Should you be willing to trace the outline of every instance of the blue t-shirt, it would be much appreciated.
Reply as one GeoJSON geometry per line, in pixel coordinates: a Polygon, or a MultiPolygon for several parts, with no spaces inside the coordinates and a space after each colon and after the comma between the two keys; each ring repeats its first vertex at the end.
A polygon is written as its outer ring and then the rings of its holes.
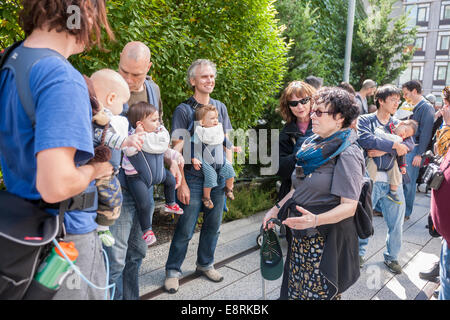
{"type": "MultiPolygon", "coordinates": [[[[42,198],[36,188],[36,156],[38,152],[51,148],[72,147],[77,150],[74,158],[76,165],[85,164],[93,155],[93,142],[91,122],[92,112],[87,87],[82,76],[67,60],[63,60],[57,57],[47,57],[42,59],[33,66],[30,72],[29,83],[35,105],[36,124],[34,131],[31,122],[24,110],[19,98],[13,73],[8,70],[3,70],[0,74],[0,162],[5,184],[9,192],[26,199],[35,200],[42,198]]],[[[87,212],[72,211],[66,213],[64,221],[67,233],[81,234],[93,231],[97,228],[95,211],[87,212]]],[[[34,50],[25,46],[24,50],[34,50]]]]}

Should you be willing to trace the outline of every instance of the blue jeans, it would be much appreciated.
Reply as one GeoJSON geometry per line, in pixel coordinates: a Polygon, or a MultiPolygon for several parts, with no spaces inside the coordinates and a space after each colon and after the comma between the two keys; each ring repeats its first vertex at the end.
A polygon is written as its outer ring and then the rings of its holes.
{"type": "Polygon", "coordinates": [[[204,212],[202,225],[197,253],[197,267],[201,270],[208,270],[213,268],[215,251],[220,232],[220,228],[224,205],[224,179],[219,175],[218,186],[211,190],[211,199],[214,204],[214,209],[203,208],[202,198],[203,194],[203,178],[187,174],[185,178],[190,190],[190,200],[189,205],[185,205],[179,202],[184,212],[179,218],[174,235],[172,240],[166,265],[166,276],[179,278],[182,274],[181,270],[181,266],[185,258],[189,243],[194,233],[199,214],[202,210],[204,212]]]}
{"type": "MultiPolygon", "coordinates": [[[[383,217],[388,227],[388,231],[386,241],[386,250],[383,254],[385,260],[390,261],[397,260],[401,248],[405,207],[402,185],[398,186],[397,194],[402,204],[400,205],[395,203],[387,198],[387,194],[389,193],[390,187],[389,183],[383,182],[375,182],[373,186],[372,197],[372,204],[374,209],[378,205],[383,213],[383,217]]],[[[366,251],[366,247],[369,241],[369,238],[365,239],[359,239],[359,255],[364,256],[366,251]]]]}
{"type": "MultiPolygon", "coordinates": [[[[123,200],[120,216],[110,228],[110,230],[115,239],[115,245],[111,247],[104,247],[107,252],[110,265],[110,284],[115,282],[116,286],[114,300],[139,300],[139,280],[138,282],[139,269],[146,254],[147,246],[143,239],[134,199],[126,188],[122,188],[123,200]]],[[[154,210],[153,187],[149,189],[149,196],[152,206],[152,210],[154,210]]]]}
{"type": "Polygon", "coordinates": [[[440,281],[439,300],[450,300],[450,253],[447,241],[443,240],[441,249],[440,268],[440,281]]]}
{"type": "Polygon", "coordinates": [[[412,162],[415,155],[415,151],[417,147],[414,150],[406,155],[406,161],[407,165],[406,169],[409,179],[410,177],[410,182],[404,185],[405,209],[405,216],[408,217],[411,215],[413,208],[417,187],[416,186],[416,181],[418,177],[419,173],[420,167],[416,167],[412,166],[412,162]]]}

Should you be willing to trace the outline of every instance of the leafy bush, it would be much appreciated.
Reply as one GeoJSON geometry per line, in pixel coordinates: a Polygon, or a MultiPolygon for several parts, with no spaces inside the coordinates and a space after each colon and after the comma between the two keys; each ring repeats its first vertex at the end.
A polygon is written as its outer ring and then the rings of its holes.
{"type": "Polygon", "coordinates": [[[232,201],[227,201],[228,212],[224,212],[223,221],[231,221],[249,216],[272,207],[276,201],[276,197],[277,195],[275,187],[275,178],[262,183],[249,183],[238,185],[236,185],[234,194],[236,199],[232,201]]]}
{"type": "Polygon", "coordinates": [[[0,48],[5,48],[10,45],[14,42],[24,38],[24,34],[18,24],[18,13],[21,7],[20,4],[21,1],[15,0],[5,0],[0,2],[0,48]]]}
{"type": "MultiPolygon", "coordinates": [[[[101,52],[97,48],[83,54],[71,57],[71,61],[78,70],[88,75],[101,68],[117,69],[120,52],[127,42],[137,40],[145,43],[151,48],[153,65],[150,73],[161,88],[166,124],[170,126],[170,119],[174,108],[192,93],[185,83],[185,75],[188,67],[196,58],[209,58],[217,64],[218,75],[214,97],[224,102],[227,106],[233,126],[244,130],[254,125],[264,109],[264,105],[268,98],[279,90],[286,69],[287,47],[281,38],[281,31],[274,18],[276,13],[271,0],[148,0],[136,1],[112,0],[107,2],[109,22],[114,31],[117,41],[104,44],[110,52],[101,52]]],[[[4,48],[22,35],[17,23],[18,1],[6,1],[6,5],[1,6],[1,44],[4,48]]]]}
{"type": "Polygon", "coordinates": [[[218,75],[213,96],[226,104],[229,112],[233,127],[246,129],[254,125],[263,111],[265,103],[269,97],[279,90],[286,68],[287,47],[281,38],[281,31],[274,20],[275,12],[270,0],[250,0],[236,1],[208,0],[128,1],[116,0],[108,2],[108,18],[118,42],[106,44],[110,52],[106,54],[95,49],[91,52],[72,58],[73,63],[77,69],[87,74],[104,67],[116,69],[118,64],[120,51],[127,42],[137,40],[145,43],[151,48],[153,65],[151,73],[156,82],[160,85],[164,109],[165,124],[170,126],[170,118],[176,106],[192,94],[185,83],[186,69],[196,58],[209,58],[217,64],[218,75]]]}

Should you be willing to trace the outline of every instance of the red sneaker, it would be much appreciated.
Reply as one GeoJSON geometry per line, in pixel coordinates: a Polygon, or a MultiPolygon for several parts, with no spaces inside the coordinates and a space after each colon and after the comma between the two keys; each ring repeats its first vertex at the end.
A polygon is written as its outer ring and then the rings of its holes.
{"type": "Polygon", "coordinates": [[[172,213],[174,213],[180,215],[184,213],[183,209],[180,208],[178,204],[174,203],[176,204],[171,205],[165,204],[165,212],[172,213]]]}
{"type": "Polygon", "coordinates": [[[148,246],[149,246],[156,242],[157,240],[155,235],[153,231],[151,230],[147,230],[142,237],[145,241],[147,245],[148,246]]]}

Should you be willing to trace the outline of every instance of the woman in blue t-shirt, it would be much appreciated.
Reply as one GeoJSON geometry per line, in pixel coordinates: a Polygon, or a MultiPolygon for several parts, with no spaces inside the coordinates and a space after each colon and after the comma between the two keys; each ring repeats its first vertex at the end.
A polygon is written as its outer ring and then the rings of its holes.
{"type": "MultiPolygon", "coordinates": [[[[12,54],[24,52],[32,56],[36,53],[44,51],[52,52],[50,56],[41,59],[30,68],[28,78],[31,95],[35,104],[35,127],[27,116],[19,98],[14,73],[7,69],[0,72],[0,156],[0,160],[6,186],[9,192],[29,200],[43,200],[48,203],[57,203],[81,193],[93,185],[93,180],[113,173],[110,163],[87,163],[93,156],[93,150],[91,120],[92,114],[87,87],[81,75],[67,60],[69,56],[80,53],[96,44],[100,45],[102,26],[106,31],[109,37],[114,38],[107,22],[104,1],[94,1],[82,0],[71,2],[78,8],[68,20],[66,2],[61,0],[24,0],[20,21],[27,38],[12,54]]],[[[79,253],[76,264],[87,278],[98,285],[105,285],[106,276],[103,258],[101,252],[101,244],[95,231],[97,226],[95,222],[96,202],[91,209],[82,208],[65,213],[64,222],[67,234],[65,241],[73,241],[79,253]]],[[[72,276],[67,278],[56,295],[54,299],[102,299],[105,292],[88,287],[86,283],[72,276]]]]}

